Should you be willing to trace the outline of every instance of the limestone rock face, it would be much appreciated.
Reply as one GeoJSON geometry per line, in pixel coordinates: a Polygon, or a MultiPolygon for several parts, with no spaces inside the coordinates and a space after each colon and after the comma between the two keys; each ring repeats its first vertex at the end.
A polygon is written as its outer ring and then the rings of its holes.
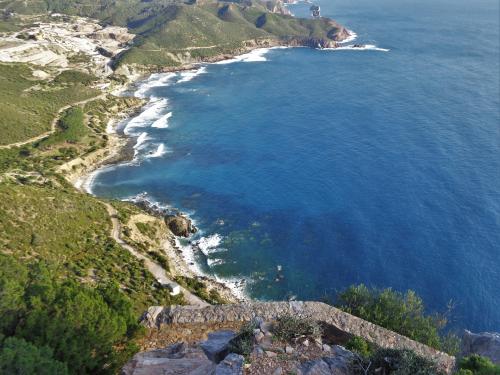
{"type": "Polygon", "coordinates": [[[189,219],[181,215],[167,215],[165,218],[165,222],[168,227],[172,232],[175,236],[189,237],[191,234],[196,232],[196,230],[189,219]]]}
{"type": "Polygon", "coordinates": [[[466,330],[463,336],[462,341],[462,356],[467,356],[472,354],[476,354],[487,357],[495,364],[500,365],[500,333],[482,333],[476,334],[466,330]]]}

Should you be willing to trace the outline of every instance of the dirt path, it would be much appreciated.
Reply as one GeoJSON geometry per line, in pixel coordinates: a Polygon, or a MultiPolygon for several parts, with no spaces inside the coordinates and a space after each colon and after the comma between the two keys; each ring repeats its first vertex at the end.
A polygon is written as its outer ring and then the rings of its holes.
{"type": "Polygon", "coordinates": [[[0,145],[0,149],[6,149],[14,147],[18,147],[38,141],[43,139],[49,136],[55,132],[57,123],[59,119],[61,113],[66,110],[73,106],[82,105],[88,102],[104,98],[107,94],[105,93],[98,96],[94,97],[78,102],[69,104],[59,109],[51,123],[51,130],[39,135],[26,140],[6,145],[0,145]]]}
{"type": "MultiPolygon", "coordinates": [[[[114,240],[138,259],[143,260],[146,267],[153,275],[157,280],[163,284],[173,283],[173,281],[168,277],[164,268],[149,258],[140,253],[133,247],[125,242],[121,237],[121,224],[117,217],[117,212],[115,208],[108,203],[103,203],[105,206],[111,219],[112,227],[111,235],[114,240]]],[[[200,298],[181,286],[181,290],[187,303],[194,306],[205,307],[210,305],[200,298]]]]}

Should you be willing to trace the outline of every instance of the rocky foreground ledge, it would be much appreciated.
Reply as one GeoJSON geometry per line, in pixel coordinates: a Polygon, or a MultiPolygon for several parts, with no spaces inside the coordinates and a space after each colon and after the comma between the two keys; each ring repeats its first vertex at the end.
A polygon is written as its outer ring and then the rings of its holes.
{"type": "MultiPolygon", "coordinates": [[[[186,324],[222,328],[226,325],[233,328],[235,323],[244,323],[259,319],[265,321],[272,321],[282,316],[290,315],[292,316],[312,319],[328,327],[328,330],[338,337],[348,337],[358,336],[382,348],[401,349],[408,349],[425,358],[434,361],[441,370],[451,374],[455,366],[455,357],[451,356],[391,331],[344,312],[332,306],[319,302],[305,302],[293,301],[291,302],[255,302],[236,304],[211,306],[200,308],[185,306],[151,307],[143,316],[143,324],[152,331],[169,331],[173,326],[186,324]]],[[[156,363],[161,362],[158,356],[162,350],[136,354],[131,363],[135,363],[134,367],[139,363],[156,363]],[[156,357],[153,361],[151,356],[156,357]]],[[[328,348],[333,352],[345,353],[334,345],[328,348]]],[[[125,372],[129,374],[152,374],[156,372],[138,371],[140,372],[125,372]]],[[[170,353],[172,349],[162,349],[170,353]]]]}

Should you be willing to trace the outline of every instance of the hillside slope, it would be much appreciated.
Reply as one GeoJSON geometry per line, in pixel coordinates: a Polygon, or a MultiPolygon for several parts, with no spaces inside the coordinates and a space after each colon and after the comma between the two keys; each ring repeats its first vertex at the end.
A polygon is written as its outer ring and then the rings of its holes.
{"type": "Polygon", "coordinates": [[[150,68],[173,67],[214,58],[221,55],[239,53],[257,45],[304,45],[314,47],[334,47],[336,43],[348,37],[349,33],[346,29],[332,20],[324,18],[316,19],[301,19],[292,17],[281,1],[250,1],[227,2],[211,0],[191,2],[187,3],[174,0],[154,0],[150,1],[128,0],[117,2],[106,0],[95,2],[88,0],[76,2],[49,0],[44,1],[32,0],[25,1],[15,0],[8,0],[0,2],[6,16],[11,12],[30,14],[53,12],[96,18],[102,23],[128,27],[129,31],[137,35],[130,48],[117,59],[116,66],[127,64],[143,65],[150,68]]]}

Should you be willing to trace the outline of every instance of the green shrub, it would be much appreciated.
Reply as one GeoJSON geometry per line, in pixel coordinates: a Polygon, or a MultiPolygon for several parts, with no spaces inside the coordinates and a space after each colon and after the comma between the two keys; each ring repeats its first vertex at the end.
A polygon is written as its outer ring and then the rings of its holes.
{"type": "Polygon", "coordinates": [[[460,359],[459,366],[460,370],[469,371],[475,375],[500,375],[500,366],[493,364],[490,359],[476,354],[460,359]]]}
{"type": "Polygon", "coordinates": [[[58,84],[79,83],[84,85],[88,85],[96,81],[97,77],[81,71],[75,70],[65,70],[55,77],[53,81],[58,84]]]}
{"type": "Polygon", "coordinates": [[[220,296],[218,292],[213,291],[208,292],[205,283],[201,281],[194,278],[190,278],[185,276],[175,276],[175,281],[186,288],[191,291],[199,297],[204,300],[212,304],[223,304],[227,302],[220,296]]]}
{"type": "Polygon", "coordinates": [[[449,334],[445,335],[440,334],[447,323],[445,315],[426,315],[423,300],[413,291],[409,290],[405,294],[389,289],[383,289],[369,288],[362,284],[358,286],[351,286],[338,295],[338,307],[343,310],[354,315],[420,342],[440,350],[446,350],[451,354],[457,354],[459,338],[454,335],[449,334]]]}
{"type": "Polygon", "coordinates": [[[373,354],[368,357],[363,357],[357,356],[350,365],[354,374],[371,375],[387,374],[396,375],[444,375],[444,373],[438,370],[434,363],[424,358],[419,356],[411,350],[389,349],[378,349],[373,354]]]}
{"type": "Polygon", "coordinates": [[[363,357],[367,357],[372,353],[372,349],[370,344],[365,340],[362,338],[358,336],[354,336],[346,343],[345,347],[349,350],[354,352],[363,357]]]}
{"type": "Polygon", "coordinates": [[[288,341],[301,336],[306,336],[316,338],[322,337],[322,328],[315,320],[308,318],[297,317],[287,314],[279,317],[273,327],[273,333],[279,340],[288,341]]]}
{"type": "Polygon", "coordinates": [[[254,336],[253,331],[257,328],[257,324],[254,322],[250,322],[243,325],[235,338],[230,341],[228,348],[230,352],[242,355],[247,358],[249,357],[253,349],[253,344],[254,336]]]}
{"type": "Polygon", "coordinates": [[[153,251],[148,251],[148,255],[159,264],[161,265],[163,269],[164,269],[168,272],[170,269],[167,257],[157,251],[153,251]]]}

